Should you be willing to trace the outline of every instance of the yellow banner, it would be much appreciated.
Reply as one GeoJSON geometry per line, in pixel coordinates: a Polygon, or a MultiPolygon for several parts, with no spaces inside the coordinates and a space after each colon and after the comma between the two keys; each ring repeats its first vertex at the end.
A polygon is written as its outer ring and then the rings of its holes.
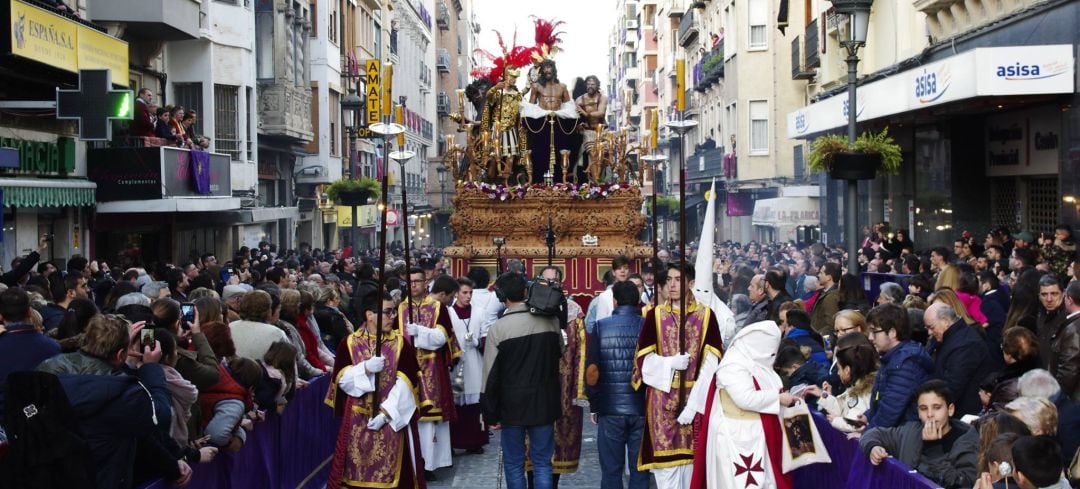
{"type": "MultiPolygon", "coordinates": [[[[357,213],[358,227],[366,227],[376,225],[378,217],[376,205],[372,204],[357,207],[357,213]]],[[[337,216],[337,223],[338,227],[348,228],[352,226],[352,208],[348,206],[336,206],[337,216]]]]}
{"type": "Polygon", "coordinates": [[[129,68],[128,48],[127,43],[90,28],[80,25],[78,33],[78,63],[80,69],[105,68],[110,70],[110,76],[113,84],[127,87],[129,83],[129,68]]]}
{"type": "Polygon", "coordinates": [[[376,59],[368,59],[365,63],[365,101],[364,118],[368,126],[381,122],[381,110],[382,108],[380,103],[381,95],[380,85],[381,83],[381,76],[380,61],[376,59]]]}
{"type": "Polygon", "coordinates": [[[10,0],[10,14],[11,48],[12,54],[64,70],[77,73],[81,69],[111,69],[112,83],[125,87],[129,85],[128,74],[128,47],[126,42],[107,35],[78,23],[18,0],[10,0]]]}

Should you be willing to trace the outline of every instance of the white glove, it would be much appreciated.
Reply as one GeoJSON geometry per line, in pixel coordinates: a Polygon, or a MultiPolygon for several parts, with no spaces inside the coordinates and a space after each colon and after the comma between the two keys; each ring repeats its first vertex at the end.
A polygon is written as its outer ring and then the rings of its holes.
{"type": "Polygon", "coordinates": [[[385,367],[386,362],[385,357],[379,356],[370,358],[363,363],[365,371],[370,374],[381,372],[385,367]]]}
{"type": "Polygon", "coordinates": [[[415,336],[418,334],[420,326],[414,323],[408,323],[406,326],[406,330],[407,334],[411,336],[415,336]]]}
{"type": "Polygon", "coordinates": [[[380,413],[369,421],[367,425],[368,430],[377,431],[387,424],[388,420],[385,414],[380,413]]]}
{"type": "Polygon", "coordinates": [[[677,419],[677,422],[681,425],[688,425],[692,423],[694,419],[696,414],[693,410],[688,407],[685,407],[677,419]]]}
{"type": "Polygon", "coordinates": [[[671,367],[675,370],[681,371],[687,369],[689,364],[689,354],[679,354],[671,357],[667,357],[670,363],[671,367]]]}

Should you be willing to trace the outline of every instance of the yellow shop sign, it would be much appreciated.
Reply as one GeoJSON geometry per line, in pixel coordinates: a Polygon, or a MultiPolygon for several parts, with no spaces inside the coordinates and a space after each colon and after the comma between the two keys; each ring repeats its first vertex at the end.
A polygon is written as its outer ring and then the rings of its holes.
{"type": "Polygon", "coordinates": [[[38,7],[16,0],[10,0],[10,45],[12,54],[64,70],[77,73],[81,69],[111,69],[112,84],[128,87],[128,46],[126,42],[38,7]]]}

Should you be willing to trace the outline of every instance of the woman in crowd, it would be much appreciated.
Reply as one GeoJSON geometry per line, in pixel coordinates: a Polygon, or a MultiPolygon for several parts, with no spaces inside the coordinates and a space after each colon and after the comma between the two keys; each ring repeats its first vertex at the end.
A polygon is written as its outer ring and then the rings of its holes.
{"type": "Polygon", "coordinates": [[[276,325],[285,331],[290,341],[297,351],[302,353],[297,357],[296,371],[300,379],[307,380],[323,374],[325,370],[318,368],[310,363],[306,356],[307,348],[303,335],[293,323],[299,315],[299,310],[301,299],[301,292],[293,289],[284,289],[280,291],[281,299],[281,306],[276,325]]]}
{"type": "Polygon", "coordinates": [[[869,328],[862,313],[856,310],[841,310],[834,315],[833,322],[833,335],[828,338],[832,348],[829,352],[831,360],[827,382],[831,385],[832,390],[831,394],[835,396],[844,393],[846,387],[839,375],[839,368],[835,352],[841,339],[847,336],[855,334],[869,338],[869,328]]]}
{"type": "Polygon", "coordinates": [[[169,120],[169,125],[173,133],[176,137],[176,144],[181,147],[191,149],[192,145],[191,141],[186,132],[182,121],[184,117],[184,107],[180,106],[175,106],[171,108],[169,120]]]}
{"type": "Polygon", "coordinates": [[[1004,326],[1004,330],[1008,330],[1016,326],[1021,326],[1026,328],[1033,332],[1037,332],[1037,325],[1038,313],[1041,306],[1038,297],[1038,289],[1037,285],[1032,286],[1020,280],[1012,290],[1012,298],[1004,326]]]}
{"type": "Polygon", "coordinates": [[[959,298],[954,290],[945,288],[946,289],[937,289],[932,296],[931,304],[939,302],[949,305],[964,321],[969,326],[976,327],[982,332],[987,324],[986,318],[979,309],[982,300],[977,297],[974,297],[975,302],[970,306],[966,304],[959,298]]]}
{"type": "Polygon", "coordinates": [[[861,431],[866,425],[859,419],[869,408],[871,399],[870,395],[877,372],[879,356],[867,337],[860,334],[849,334],[839,338],[834,358],[838,366],[839,378],[845,388],[841,394],[833,395],[834,387],[827,382],[819,389],[813,388],[814,394],[819,396],[818,407],[826,412],[831,425],[841,431],[846,432],[861,431]]]}
{"type": "Polygon", "coordinates": [[[224,322],[224,316],[223,314],[224,306],[220,300],[216,298],[207,296],[194,299],[194,305],[197,319],[204,324],[212,322],[224,322]]]}
{"type": "Polygon", "coordinates": [[[1031,432],[1025,423],[1019,419],[1004,412],[998,412],[980,420],[978,424],[979,432],[979,448],[980,458],[977,468],[979,473],[987,472],[989,469],[989,464],[985,457],[992,442],[1001,435],[1008,433],[1012,433],[1018,436],[1030,436],[1031,432]]]}
{"type": "Polygon", "coordinates": [[[1046,436],[1053,437],[1057,434],[1058,414],[1056,406],[1045,398],[1027,397],[1019,397],[1005,405],[1004,411],[1022,421],[1030,429],[1032,436],[1046,436]]]}
{"type": "Polygon", "coordinates": [[[315,307],[314,315],[319,328],[322,333],[322,339],[327,348],[335,349],[342,339],[352,332],[354,328],[339,308],[341,304],[341,299],[337,290],[331,286],[320,287],[320,295],[315,307]]]}
{"type": "Polygon", "coordinates": [[[856,310],[865,315],[870,310],[870,305],[856,275],[849,273],[842,275],[839,286],[839,291],[840,297],[839,306],[839,310],[850,309],[856,310]]]}
{"type": "Polygon", "coordinates": [[[1031,331],[1021,327],[1014,327],[1004,333],[1001,346],[1005,366],[1002,370],[991,373],[983,384],[985,388],[980,391],[980,395],[983,401],[985,412],[994,412],[1000,410],[1003,406],[1020,397],[1018,381],[1021,376],[1031,370],[1042,367],[1042,363],[1037,339],[1031,331]]]}
{"type": "Polygon", "coordinates": [[[304,344],[305,350],[303,354],[308,362],[315,368],[328,372],[332,371],[334,357],[329,352],[321,338],[317,323],[313,317],[313,313],[315,301],[313,295],[306,290],[300,290],[300,299],[295,318],[295,324],[304,344]]]}

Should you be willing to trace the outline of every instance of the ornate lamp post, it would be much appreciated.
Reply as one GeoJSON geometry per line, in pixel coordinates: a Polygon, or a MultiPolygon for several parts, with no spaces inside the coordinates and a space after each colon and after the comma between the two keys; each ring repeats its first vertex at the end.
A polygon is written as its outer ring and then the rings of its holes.
{"type": "Polygon", "coordinates": [[[347,171],[345,173],[345,178],[352,178],[355,169],[353,167],[353,153],[355,146],[355,142],[357,138],[356,115],[363,107],[363,101],[356,93],[355,89],[349,88],[347,95],[343,97],[340,102],[340,107],[342,111],[343,125],[348,135],[349,145],[347,153],[348,161],[347,171]]]}
{"type": "MultiPolygon", "coordinates": [[[[847,107],[849,144],[853,144],[857,137],[857,109],[856,101],[858,49],[865,45],[871,9],[873,0],[831,0],[837,14],[848,16],[848,36],[839,43],[847,50],[848,86],[848,103],[847,107]]],[[[857,257],[859,252],[857,211],[858,203],[858,180],[848,179],[846,183],[845,214],[845,236],[847,243],[848,260],[847,265],[849,273],[859,274],[859,265],[857,257]]]]}

